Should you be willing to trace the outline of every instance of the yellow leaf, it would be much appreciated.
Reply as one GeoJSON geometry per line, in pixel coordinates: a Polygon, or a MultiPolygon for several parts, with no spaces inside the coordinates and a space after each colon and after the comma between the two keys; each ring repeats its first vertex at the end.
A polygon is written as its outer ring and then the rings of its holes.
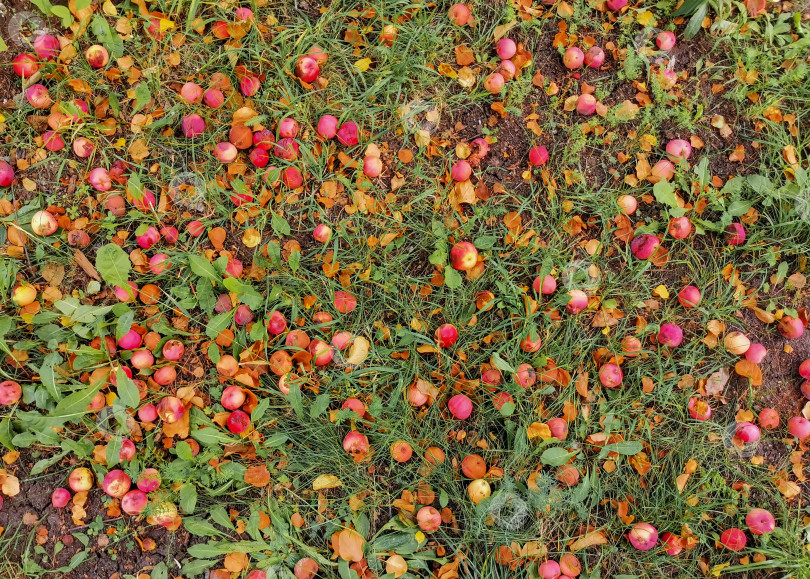
{"type": "Polygon", "coordinates": [[[257,229],[253,228],[249,228],[244,232],[242,240],[244,245],[249,248],[254,248],[260,243],[261,239],[261,235],[257,229]]]}
{"type": "Polygon", "coordinates": [[[438,72],[443,76],[451,78],[456,78],[457,74],[453,67],[446,63],[441,63],[438,67],[438,72]]]}
{"type": "Polygon", "coordinates": [[[550,428],[547,424],[538,422],[532,422],[527,428],[527,435],[530,441],[534,441],[536,439],[546,440],[552,438],[552,436],[550,428]]]}
{"type": "Polygon", "coordinates": [[[117,10],[110,0],[105,0],[102,7],[104,13],[109,16],[117,16],[117,10]]]}
{"type": "Polygon", "coordinates": [[[609,541],[602,531],[595,531],[586,534],[570,544],[569,548],[573,552],[593,546],[605,544],[609,541]]]}
{"type": "Polygon", "coordinates": [[[427,130],[421,129],[416,131],[416,133],[414,136],[414,140],[417,146],[422,147],[426,147],[430,142],[430,134],[427,130]]]}
{"type": "Polygon", "coordinates": [[[360,72],[364,72],[368,70],[372,62],[370,58],[366,58],[359,60],[354,63],[354,67],[358,69],[360,72]]]}
{"type": "Polygon", "coordinates": [[[358,336],[353,341],[349,351],[349,355],[346,359],[346,364],[356,366],[361,364],[368,356],[370,344],[368,340],[362,336],[358,336]]]}
{"type": "Polygon", "coordinates": [[[415,533],[414,537],[417,541],[420,545],[426,538],[425,534],[421,531],[419,531],[415,533]]]}
{"type": "Polygon", "coordinates": [[[163,18],[161,18],[159,22],[159,30],[162,32],[173,29],[175,28],[175,24],[173,21],[163,18]]]}
{"type": "Polygon", "coordinates": [[[648,27],[655,26],[657,22],[652,12],[647,10],[637,14],[637,20],[640,25],[644,27],[648,27]]]}
{"type": "Polygon", "coordinates": [[[470,68],[465,66],[461,68],[458,72],[457,76],[457,80],[462,87],[466,88],[470,88],[475,85],[476,81],[476,77],[475,76],[470,68]]]}
{"type": "Polygon", "coordinates": [[[663,285],[659,285],[652,291],[653,295],[660,297],[663,299],[668,299],[670,296],[668,289],[663,285]]]}
{"type": "Polygon", "coordinates": [[[493,35],[493,40],[496,42],[505,36],[508,31],[517,24],[516,19],[506,24],[497,26],[494,30],[493,35]]]}
{"type": "Polygon", "coordinates": [[[333,475],[319,475],[313,482],[313,490],[317,491],[325,489],[329,489],[336,488],[342,486],[342,481],[337,477],[333,475]]]}

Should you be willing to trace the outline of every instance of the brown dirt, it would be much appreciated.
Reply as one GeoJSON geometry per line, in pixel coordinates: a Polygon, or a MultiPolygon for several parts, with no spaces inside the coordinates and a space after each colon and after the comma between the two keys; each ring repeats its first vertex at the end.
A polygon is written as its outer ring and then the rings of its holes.
{"type": "MultiPolygon", "coordinates": [[[[15,497],[6,497],[0,512],[0,527],[4,528],[3,537],[6,550],[4,560],[22,562],[25,554],[44,569],[56,569],[68,565],[72,557],[86,549],[89,558],[74,570],[60,575],[60,579],[104,579],[147,572],[160,561],[172,561],[189,546],[200,540],[191,536],[182,528],[172,533],[163,528],[136,521],[130,517],[109,517],[103,502],[109,500],[98,487],[89,493],[83,525],[74,524],[69,507],[57,510],[50,503],[50,496],[53,489],[63,486],[70,467],[66,461],[49,469],[46,474],[32,477],[28,474],[40,456],[35,459],[30,451],[25,451],[15,463],[5,468],[21,480],[21,492],[15,497]],[[151,550],[142,550],[136,536],[142,541],[153,540],[156,547],[151,550]],[[46,554],[36,553],[33,548],[39,544],[46,554]],[[81,539],[88,539],[86,548],[81,539]]],[[[25,576],[21,572],[18,576],[10,575],[7,579],[21,579],[25,576]]]]}

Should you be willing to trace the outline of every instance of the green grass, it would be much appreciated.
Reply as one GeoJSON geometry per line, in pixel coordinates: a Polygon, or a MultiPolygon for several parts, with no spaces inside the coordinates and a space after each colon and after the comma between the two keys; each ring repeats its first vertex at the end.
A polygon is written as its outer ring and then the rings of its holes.
{"type": "MultiPolygon", "coordinates": [[[[85,161],[64,150],[20,173],[37,181],[34,196],[15,183],[7,196],[25,200],[21,212],[1,219],[28,227],[33,210],[59,204],[71,219],[98,213],[87,257],[127,230],[126,253],[136,249],[133,232],[142,224],[175,224],[182,232],[190,218],[227,231],[225,251],[264,270],[242,280],[260,294],[252,329],[233,326],[234,344],[218,348],[207,334],[215,297],[228,289],[192,271],[188,257],[213,249],[206,235],[159,246],[173,265],[167,274],[130,273],[139,286],[156,283],[163,295],[155,308],[119,305],[76,268],[72,249],[54,238],[29,240],[25,259],[2,258],[0,279],[6,348],[29,354],[23,369],[0,363],[1,374],[24,385],[22,405],[0,409],[0,442],[45,458],[56,453],[90,466],[98,425],[82,406],[50,430],[58,397],[89,390],[80,375],[112,362],[86,347],[93,336],[114,335],[130,310],[135,323],[184,342],[191,353],[180,366],[203,371],[148,392],[151,403],[189,383],[202,396],[203,408],[193,408],[191,438],[203,442],[196,458],[183,443],[164,448],[161,427],[143,433],[137,458],[122,468],[134,478],[145,467],[159,468],[164,484],[144,514],[155,514],[163,500],[177,505],[196,544],[185,552],[170,548],[165,564],[189,577],[222,567],[226,551],[249,552],[252,566],[285,572],[304,556],[316,558],[325,577],[355,576],[328,548],[333,533],[351,526],[366,539],[366,564],[381,577],[390,553],[404,555],[413,576],[425,577],[460,556],[462,577],[536,577],[536,560],[513,569],[499,562],[498,547],[539,542],[556,561],[587,530],[603,532],[606,542],[576,552],[588,579],[698,576],[809,577],[805,498],[784,500],[769,468],[791,470],[786,430],[763,435],[778,448],[777,464],[755,464],[728,451],[721,439],[739,409],[757,411],[773,383],[754,388],[735,378],[727,405],[713,400],[713,420],[696,423],[685,410],[696,381],[735,363],[739,357],[701,343],[710,319],[744,331],[793,367],[772,327],[744,322],[739,298],[721,272],[731,264],[768,312],[806,306],[806,292],[785,287],[784,277],[805,270],[810,228],[798,200],[808,195],[807,158],[807,24],[770,14],[754,20],[736,11],[725,16],[739,31],[723,35],[699,34],[709,54],[683,56],[690,68],[674,99],[650,80],[655,67],[635,54],[634,39],[642,30],[632,9],[606,32],[603,14],[575,1],[567,31],[627,50],[630,65],[608,59],[610,70],[582,74],[610,106],[640,91],[630,81],[647,82],[651,103],[629,122],[612,114],[587,121],[606,132],[583,131],[584,118],[563,110],[564,99],[579,90],[573,80],[544,63],[560,17],[519,20],[509,35],[525,43],[537,60],[496,99],[480,87],[497,62],[490,48],[495,28],[519,18],[511,5],[475,2],[476,27],[457,28],[445,17],[448,6],[377,1],[371,18],[359,15],[355,3],[332,1],[319,15],[287,2],[253,8],[260,22],[231,50],[208,37],[211,23],[233,14],[212,4],[153,3],[186,37],[148,38],[137,17],[123,50],[134,59],[149,96],[137,113],[163,115],[136,135],[129,128],[137,105],[126,93],[135,87],[107,80],[78,57],[68,68],[70,76],[46,81],[54,101],[77,97],[66,81],[80,77],[93,87],[96,100],[116,94],[118,132],[107,138],[93,119],[70,131],[98,142],[95,156],[85,161]],[[356,369],[337,363],[313,371],[303,392],[281,394],[276,375],[262,372],[253,391],[263,405],[253,418],[258,434],[245,442],[251,451],[223,456],[224,441],[238,442],[213,422],[225,384],[213,364],[225,353],[238,357],[253,345],[266,358],[284,345],[261,328],[275,307],[320,340],[341,329],[371,341],[369,357],[356,369]],[[228,136],[233,111],[244,104],[232,69],[237,61],[265,79],[250,105],[266,127],[289,115],[301,122],[305,188],[293,195],[282,186],[245,221],[230,200],[231,190],[242,186],[261,196],[263,171],[248,167],[235,186],[210,151],[228,136]],[[698,232],[685,241],[664,238],[671,257],[665,268],[637,260],[614,235],[619,195],[651,196],[631,219],[644,232],[665,234],[668,220],[683,212],[647,183],[627,184],[639,152],[657,162],[669,137],[699,134],[706,144],[674,177],[672,190],[693,206],[702,195],[707,201],[698,232]],[[194,172],[203,209],[108,215],[83,177],[90,169],[125,160],[142,185],[160,196],[179,173],[194,172]],[[62,322],[46,300],[38,317],[25,319],[10,301],[10,289],[21,279],[47,287],[41,268],[51,262],[67,268],[62,289],[94,308],[82,328],[62,322]],[[361,126],[361,144],[345,153],[361,162],[368,142],[381,146],[387,166],[385,179],[369,184],[331,158],[342,146],[317,155],[315,125],[326,112],[361,126]],[[464,136],[490,138],[492,152],[480,171],[492,197],[456,211],[445,176],[455,159],[456,123],[467,125],[464,136]],[[629,529],[610,501],[629,501],[629,515],[664,532],[694,534],[698,544],[677,556],[631,550],[625,536],[629,529]],[[392,504],[422,482],[435,492],[434,506],[450,508],[455,521],[418,542],[415,523],[392,504]],[[753,538],[740,556],[714,546],[722,530],[743,524],[749,507],[770,508],[780,527],[768,537],[753,538]],[[621,339],[635,331],[642,317],[643,354],[623,360],[624,384],[617,390],[599,388],[596,351],[621,354],[621,339]],[[451,246],[462,239],[477,243],[487,269],[478,279],[434,285],[434,275],[446,271],[451,246]],[[214,72],[229,75],[236,92],[220,110],[183,104],[175,90],[191,79],[204,87],[214,72]],[[459,461],[475,451],[504,476],[490,478],[493,495],[476,506],[468,499],[459,461]],[[305,90],[291,74],[296,58],[314,43],[328,50],[324,90],[305,90]],[[511,147],[522,156],[535,141],[549,146],[556,191],[552,196],[538,174],[525,182],[526,159],[502,158],[511,147]],[[608,328],[593,326],[594,311],[567,315],[565,290],[581,288],[620,314],[608,328]],[[520,388],[508,370],[528,362],[540,372],[551,363],[571,373],[571,383],[520,388]],[[454,65],[458,43],[475,50],[477,85],[469,90],[436,71],[441,63],[454,65]],[[577,410],[566,441],[530,442],[527,426],[561,415],[568,406],[577,410]],[[494,393],[478,382],[483,364],[498,364],[516,407],[499,412],[492,403],[494,393]],[[711,167],[722,167],[737,144],[747,143],[745,163],[732,164],[731,174],[763,176],[714,188],[711,167]],[[581,477],[576,487],[560,487],[548,448],[566,448],[581,477]],[[742,247],[728,247],[721,232],[753,206],[759,215],[742,247]],[[446,353],[419,353],[442,322],[458,326],[460,341],[446,353]],[[407,388],[419,377],[440,388],[436,403],[420,411],[407,404],[407,388]],[[449,418],[445,401],[458,389],[476,398],[474,414],[464,424],[449,418]],[[367,434],[373,452],[357,465],[340,445],[351,428],[367,434]],[[553,272],[559,289],[527,314],[533,278],[553,272]],[[685,342],[671,352],[649,339],[668,321],[684,327],[685,342]],[[208,130],[193,141],[169,130],[191,111],[204,116],[208,130]],[[513,211],[542,244],[509,242],[505,218],[513,211]],[[603,432],[632,444],[633,452],[608,457],[590,437],[603,432]],[[329,179],[341,183],[343,200],[327,209],[318,200],[319,185],[329,179]],[[691,283],[704,293],[700,307],[687,311],[676,302],[677,291],[691,283]],[[272,483],[261,490],[243,482],[247,467],[264,464],[272,483]],[[346,289],[359,299],[356,311],[343,315],[332,307],[334,292],[346,289]],[[59,350],[57,378],[50,391],[41,376],[45,355],[59,350]],[[411,443],[415,456],[406,464],[395,463],[388,449],[396,439],[411,443]],[[710,123],[714,114],[734,115],[733,137],[724,141],[710,123]],[[347,397],[360,397],[370,409],[364,420],[338,408],[347,397]],[[433,445],[446,451],[447,462],[426,473],[423,455],[433,445]],[[323,275],[324,253],[354,270],[342,277],[323,275]],[[550,98],[530,82],[537,69],[561,89],[550,98]],[[324,248],[310,239],[319,222],[330,222],[335,234],[324,248]],[[439,140],[439,154],[431,157],[417,141],[417,128],[439,140]],[[377,42],[381,27],[394,22],[400,35],[391,48],[377,42]],[[504,100],[510,119],[487,124],[493,101],[504,100]],[[544,343],[538,353],[524,353],[518,343],[535,331],[544,343]],[[340,487],[316,492],[312,483],[324,473],[340,478],[340,487]],[[126,148],[140,137],[152,153],[135,163],[126,148]],[[690,459],[698,465],[682,492],[674,484],[690,459]],[[535,111],[544,135],[538,139],[520,117],[535,111]],[[245,247],[241,237],[249,226],[262,233],[258,247],[245,247]],[[565,280],[566,271],[597,268],[597,278],[565,280]],[[760,73],[750,85],[736,79],[737,64],[760,73]],[[361,190],[378,203],[375,211],[355,210],[361,190]],[[796,117],[793,126],[771,120],[771,106],[796,117]],[[509,523],[498,505],[510,495],[518,506],[509,523]],[[236,510],[247,530],[239,536],[223,508],[236,510]],[[355,48],[343,37],[355,25],[367,40],[355,48]],[[588,227],[573,237],[563,227],[579,215],[588,227]],[[628,455],[649,459],[650,471],[640,477],[628,455]],[[493,308],[477,311],[476,295],[493,292],[493,308]],[[574,381],[587,372],[590,395],[580,396],[574,381]],[[798,165],[790,175],[783,151],[792,145],[798,165]],[[400,234],[384,248],[367,242],[393,232],[400,234]],[[317,325],[312,318],[320,310],[336,317],[334,323],[317,325]],[[87,365],[69,368],[68,352],[78,352],[87,365]],[[59,183],[75,173],[76,188],[70,194],[59,183]],[[388,185],[395,172],[405,181],[392,193],[388,185]],[[177,51],[181,64],[167,67],[165,56],[177,51]],[[259,528],[258,510],[271,516],[271,525],[259,528]],[[415,154],[408,164],[396,157],[405,147],[415,154]],[[307,521],[300,530],[289,523],[296,512],[307,521]],[[203,35],[191,29],[193,18],[204,19],[203,35]],[[174,318],[188,318],[188,329],[173,328],[174,318]],[[668,288],[670,299],[655,298],[658,285],[668,288]],[[301,245],[297,256],[284,248],[293,239],[301,245]],[[584,245],[591,239],[601,244],[591,256],[584,245]],[[643,134],[656,139],[651,151],[644,149],[643,134]],[[569,186],[564,171],[583,177],[569,186]],[[652,392],[642,391],[642,379],[652,380],[652,392]],[[367,71],[354,64],[371,58],[367,71]],[[229,438],[207,439],[213,430],[229,438]]],[[[34,111],[27,105],[5,119],[6,151],[30,157],[38,134],[25,117],[34,111]]],[[[24,528],[7,527],[0,545],[24,544],[23,573],[42,577],[49,564],[24,528]]],[[[122,542],[149,523],[127,516],[118,523],[122,542]]],[[[653,7],[660,28],[668,28],[672,1],[653,7]]],[[[14,578],[18,562],[8,559],[2,572],[14,578]]],[[[60,461],[47,471],[68,473],[60,461]]],[[[102,478],[108,467],[92,464],[102,478]]]]}

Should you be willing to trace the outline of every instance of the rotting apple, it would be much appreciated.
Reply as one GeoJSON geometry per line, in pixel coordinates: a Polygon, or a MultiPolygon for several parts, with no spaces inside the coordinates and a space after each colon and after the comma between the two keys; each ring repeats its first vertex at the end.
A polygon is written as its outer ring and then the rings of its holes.
{"type": "Polygon", "coordinates": [[[740,551],[746,547],[747,539],[743,531],[738,528],[734,527],[723,531],[720,537],[720,543],[727,549],[736,552],[740,551]]]}
{"type": "Polygon", "coordinates": [[[542,166],[546,164],[549,159],[549,155],[548,151],[545,146],[540,145],[536,145],[530,149],[529,154],[529,162],[531,166],[542,166]]]}
{"type": "Polygon", "coordinates": [[[473,407],[472,401],[464,394],[457,394],[450,398],[448,402],[448,408],[450,412],[456,419],[465,420],[471,415],[473,407]]]}
{"type": "Polygon", "coordinates": [[[469,8],[465,5],[460,3],[456,3],[451,6],[448,13],[449,18],[456,26],[463,26],[469,23],[471,16],[469,8]]]}
{"type": "Polygon", "coordinates": [[[602,365],[599,371],[599,380],[602,385],[607,388],[615,388],[621,386],[623,378],[623,373],[620,367],[613,363],[607,363],[602,365]]]}
{"type": "Polygon", "coordinates": [[[311,56],[306,55],[302,55],[297,60],[295,68],[295,74],[302,82],[311,83],[317,79],[320,73],[320,69],[317,60],[311,56]]]}
{"type": "Polygon", "coordinates": [[[465,241],[456,243],[451,250],[450,255],[451,263],[454,269],[461,271],[470,271],[477,263],[479,254],[475,246],[470,242],[465,241]]]}
{"type": "Polygon", "coordinates": [[[114,498],[121,498],[130,490],[131,484],[131,479],[123,470],[117,469],[113,469],[106,474],[102,482],[102,488],[107,495],[114,498]]]}
{"type": "Polygon", "coordinates": [[[789,315],[785,315],[779,320],[778,327],[779,333],[786,339],[798,339],[803,335],[805,328],[804,323],[799,319],[789,315]]]}
{"type": "Polygon", "coordinates": [[[706,421],[710,419],[712,415],[712,410],[708,403],[705,402],[696,397],[690,397],[688,404],[688,412],[693,419],[701,421],[706,421]]]}
{"type": "Polygon", "coordinates": [[[752,534],[757,535],[762,535],[772,532],[776,527],[776,522],[774,517],[771,512],[765,509],[755,508],[749,511],[746,516],[745,521],[752,534]]]}
{"type": "Polygon", "coordinates": [[[681,289],[678,294],[678,301],[685,309],[690,309],[698,306],[701,300],[701,294],[698,288],[692,285],[688,285],[681,289]]]}
{"type": "Polygon", "coordinates": [[[438,530],[441,525],[441,515],[436,509],[430,506],[425,506],[420,508],[416,516],[417,522],[420,529],[426,533],[432,533],[438,530]]]}
{"type": "Polygon", "coordinates": [[[489,483],[483,479],[476,479],[469,483],[467,489],[468,496],[473,503],[473,504],[478,505],[483,500],[487,498],[491,495],[491,488],[489,483]]]}
{"type": "Polygon", "coordinates": [[[673,323],[665,323],[660,327],[657,338],[659,344],[673,348],[679,346],[683,340],[683,330],[677,325],[673,323]]]}
{"type": "Polygon", "coordinates": [[[89,47],[85,53],[85,57],[89,65],[94,68],[102,68],[109,63],[109,52],[102,46],[97,44],[89,47]]]}
{"type": "Polygon", "coordinates": [[[11,380],[0,382],[0,406],[9,406],[18,402],[22,396],[22,387],[16,382],[11,380]]]}
{"type": "Polygon", "coordinates": [[[580,48],[573,46],[569,46],[565,51],[563,55],[563,65],[570,70],[573,70],[581,67],[584,62],[585,56],[583,52],[580,48]]]}
{"type": "Polygon", "coordinates": [[[598,46],[593,46],[585,53],[584,60],[584,64],[591,68],[600,68],[604,64],[605,58],[605,54],[603,50],[598,46]]]}
{"type": "Polygon", "coordinates": [[[637,523],[632,528],[628,535],[628,538],[633,547],[642,551],[647,551],[654,548],[658,539],[658,533],[655,527],[647,523],[637,523]]]}
{"type": "Polygon", "coordinates": [[[438,327],[435,333],[435,340],[438,346],[442,348],[447,348],[452,346],[456,341],[458,337],[458,330],[451,324],[447,323],[438,327]]]}

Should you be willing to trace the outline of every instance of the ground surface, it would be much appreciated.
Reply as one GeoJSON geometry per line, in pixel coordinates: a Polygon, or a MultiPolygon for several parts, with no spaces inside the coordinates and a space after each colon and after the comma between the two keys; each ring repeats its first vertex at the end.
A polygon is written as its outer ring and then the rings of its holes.
{"type": "Polygon", "coordinates": [[[809,126],[810,16],[790,2],[758,3],[642,2],[612,10],[599,1],[471,3],[472,20],[461,27],[448,20],[449,4],[416,2],[250,4],[220,4],[70,1],[67,7],[19,0],[0,9],[0,154],[14,169],[13,184],[0,188],[0,380],[0,443],[5,448],[0,480],[1,577],[215,578],[308,577],[302,565],[316,564],[319,577],[553,577],[553,563],[575,559],[586,579],[653,577],[810,577],[807,445],[787,422],[810,416],[798,366],[810,356],[806,270],[810,241],[809,126]],[[128,514],[102,481],[110,470],[136,482],[146,467],[158,470],[162,482],[139,514],[128,514]],[[266,128],[278,139],[284,117],[299,122],[297,159],[270,152],[266,168],[256,161],[253,135],[266,128]],[[11,64],[45,31],[59,39],[58,57],[24,81],[11,64]],[[500,65],[493,46],[502,37],[516,41],[518,74],[496,95],[484,89],[500,65]],[[316,127],[324,113],[358,125],[358,144],[321,137],[316,127]],[[242,388],[248,429],[235,433],[221,396],[228,386],[242,388]],[[567,47],[604,49],[604,65],[568,70],[561,57],[567,47]],[[296,61],[317,45],[329,54],[311,84],[295,78],[296,61]],[[188,82],[224,93],[220,108],[185,101],[180,90],[188,82]],[[734,331],[768,350],[763,360],[751,363],[727,341],[734,331]],[[634,549],[628,537],[639,522],[654,525],[660,539],[647,551],[634,549]],[[692,155],[659,178],[672,139],[688,141],[692,155]],[[745,519],[753,507],[772,512],[776,530],[755,536],[745,519]],[[454,268],[450,250],[461,241],[478,248],[474,267],[454,268]],[[239,130],[248,136],[233,163],[214,155],[217,143],[239,142],[239,130]],[[630,241],[652,234],[661,246],[650,258],[638,256],[630,241]],[[22,91],[35,82],[45,86],[51,101],[38,110],[22,91]],[[69,475],[88,467],[96,479],[87,493],[72,488],[69,475]],[[474,405],[469,418],[454,417],[449,400],[462,393],[474,405]],[[677,299],[686,284],[700,288],[701,304],[688,310],[677,299]],[[102,45],[113,58],[93,69],[84,54],[91,45],[102,45]],[[607,364],[621,366],[621,385],[609,389],[598,375],[607,364]],[[44,209],[58,220],[54,232],[36,231],[31,220],[44,209]],[[685,336],[678,346],[661,344],[661,326],[676,324],[685,336]],[[458,328],[458,341],[443,348],[434,333],[444,323],[458,328]],[[180,125],[191,114],[201,115],[206,130],[188,138],[180,125]],[[759,440],[746,444],[735,433],[747,422],[762,426],[759,440]],[[302,351],[288,340],[293,328],[322,343],[302,351]],[[687,408],[691,398],[712,408],[710,420],[696,420],[687,408]],[[592,116],[575,110],[578,96],[588,93],[599,102],[592,116]],[[178,228],[177,242],[164,230],[155,245],[138,238],[148,229],[178,228]],[[739,528],[747,544],[735,552],[721,535],[739,528]],[[676,240],[668,225],[686,216],[693,230],[676,240]],[[96,145],[90,157],[76,156],[72,144],[83,137],[96,145]],[[71,488],[68,506],[55,508],[50,499],[56,488],[71,488]],[[134,330],[143,345],[103,349],[134,330]],[[557,291],[540,296],[531,283],[551,275],[557,291]],[[668,51],[655,47],[660,32],[673,31],[678,42],[668,51]],[[731,223],[744,226],[745,242],[733,246],[726,231],[731,223]],[[450,168],[468,160],[472,176],[454,183],[450,168]],[[110,186],[95,186],[88,174],[97,167],[108,170],[110,186]],[[779,425],[766,429],[759,416],[766,407],[778,412],[779,425]],[[150,351],[155,361],[138,370],[132,350],[150,351]],[[549,161],[532,167],[529,151],[545,146],[549,161]],[[343,337],[348,343],[319,365],[316,358],[343,337]],[[184,344],[179,360],[164,354],[168,339],[184,344]],[[50,130],[64,138],[64,150],[46,150],[50,130]],[[284,315],[284,332],[268,332],[273,311],[284,315]],[[380,158],[381,174],[364,176],[364,161],[380,158]],[[134,442],[134,458],[118,460],[123,440],[134,442]],[[566,306],[579,291],[587,300],[581,313],[566,306]],[[461,468],[469,455],[481,456],[480,471],[461,468]],[[312,236],[319,223],[332,228],[327,242],[312,236]],[[155,254],[167,255],[167,270],[148,266],[155,254]],[[140,292],[134,301],[119,290],[130,280],[140,292]],[[154,206],[143,205],[144,190],[154,193],[154,206]],[[413,452],[399,463],[397,448],[413,452]]]}

